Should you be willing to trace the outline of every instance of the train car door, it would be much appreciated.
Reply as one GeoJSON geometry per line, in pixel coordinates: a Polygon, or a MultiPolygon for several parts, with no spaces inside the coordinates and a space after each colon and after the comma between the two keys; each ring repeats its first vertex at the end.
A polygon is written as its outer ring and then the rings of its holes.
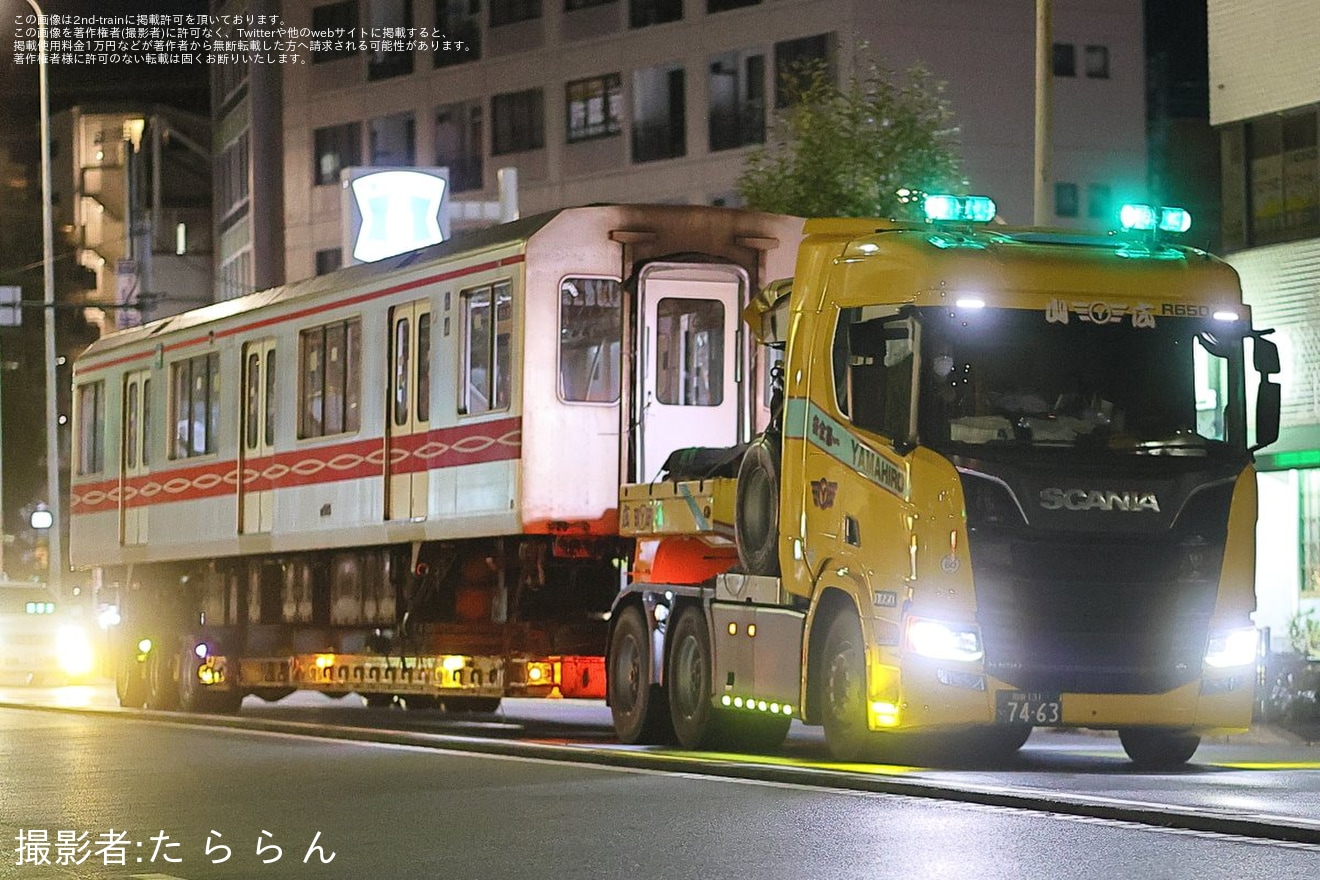
{"type": "Polygon", "coordinates": [[[242,534],[267,533],[272,530],[274,513],[274,487],[272,477],[267,475],[274,453],[274,444],[276,393],[276,351],[273,337],[248,343],[244,346],[240,453],[239,472],[239,527],[242,534]]]}
{"type": "Polygon", "coordinates": [[[148,543],[149,506],[138,503],[141,487],[150,471],[150,459],[149,446],[151,410],[150,406],[151,374],[149,370],[132,372],[124,377],[124,382],[121,450],[120,521],[121,543],[125,545],[139,545],[148,543]]]}
{"type": "Polygon", "coordinates": [[[638,285],[642,319],[639,334],[642,367],[638,382],[637,417],[639,431],[636,478],[642,481],[656,480],[668,455],[678,448],[693,446],[732,446],[740,441],[739,349],[742,295],[747,286],[746,275],[739,266],[719,264],[650,263],[641,270],[638,285]]]}
{"type": "Polygon", "coordinates": [[[430,304],[425,300],[419,300],[392,308],[390,326],[390,385],[388,392],[385,469],[387,519],[418,519],[428,516],[429,481],[427,460],[420,455],[429,430],[431,321],[430,304]]]}

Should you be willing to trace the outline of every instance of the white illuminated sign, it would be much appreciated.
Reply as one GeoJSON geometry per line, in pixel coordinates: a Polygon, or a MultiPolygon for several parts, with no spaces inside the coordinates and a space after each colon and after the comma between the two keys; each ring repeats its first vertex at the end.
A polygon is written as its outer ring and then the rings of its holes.
{"type": "Polygon", "coordinates": [[[346,176],[345,185],[351,196],[345,205],[352,262],[371,262],[446,240],[447,174],[442,168],[431,171],[412,169],[354,169],[346,176]]]}

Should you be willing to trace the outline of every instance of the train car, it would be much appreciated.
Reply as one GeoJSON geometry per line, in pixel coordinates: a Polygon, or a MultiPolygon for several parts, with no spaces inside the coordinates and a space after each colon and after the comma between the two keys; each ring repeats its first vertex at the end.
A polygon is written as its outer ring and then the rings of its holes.
{"type": "Polygon", "coordinates": [[[272,700],[297,689],[363,696],[369,704],[441,705],[452,710],[493,710],[502,696],[602,696],[607,612],[620,587],[630,545],[619,543],[619,484],[654,479],[675,449],[697,446],[726,447],[748,440],[766,413],[758,365],[744,339],[740,313],[760,284],[791,273],[803,222],[795,218],[700,206],[592,206],[561,210],[455,238],[449,242],[206,307],[110,335],[91,345],[75,364],[70,556],[119,607],[117,689],[122,705],[233,712],[247,693],[272,700]]]}

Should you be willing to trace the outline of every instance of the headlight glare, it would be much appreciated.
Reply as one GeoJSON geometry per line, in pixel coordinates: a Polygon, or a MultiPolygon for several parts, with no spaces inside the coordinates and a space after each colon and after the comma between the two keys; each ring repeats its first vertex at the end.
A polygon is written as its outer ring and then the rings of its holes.
{"type": "Polygon", "coordinates": [[[59,663],[62,670],[70,676],[80,676],[89,674],[94,667],[91,642],[86,633],[81,627],[74,625],[65,625],[57,632],[56,643],[59,663]]]}
{"type": "Polygon", "coordinates": [[[1258,635],[1256,629],[1248,627],[1230,630],[1214,634],[1209,639],[1204,660],[1206,665],[1216,668],[1226,668],[1251,665],[1256,659],[1258,644],[1258,635]]]}
{"type": "Polygon", "coordinates": [[[908,649],[915,653],[932,659],[968,662],[980,660],[984,654],[978,631],[974,626],[950,623],[924,618],[913,617],[908,619],[906,637],[908,649]]]}

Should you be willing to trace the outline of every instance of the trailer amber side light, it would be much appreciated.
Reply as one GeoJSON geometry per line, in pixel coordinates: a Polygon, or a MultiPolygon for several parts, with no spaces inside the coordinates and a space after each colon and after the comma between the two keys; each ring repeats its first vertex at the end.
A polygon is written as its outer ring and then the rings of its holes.
{"type": "Polygon", "coordinates": [[[871,716],[876,726],[887,727],[897,726],[899,722],[899,707],[893,703],[881,701],[875,701],[870,704],[871,716]]]}
{"type": "Polygon", "coordinates": [[[465,668],[466,664],[466,658],[460,655],[444,655],[441,660],[441,666],[445,671],[454,672],[465,668]]]}
{"type": "Polygon", "coordinates": [[[318,669],[326,669],[335,665],[335,654],[318,654],[315,659],[315,664],[318,669]]]}

